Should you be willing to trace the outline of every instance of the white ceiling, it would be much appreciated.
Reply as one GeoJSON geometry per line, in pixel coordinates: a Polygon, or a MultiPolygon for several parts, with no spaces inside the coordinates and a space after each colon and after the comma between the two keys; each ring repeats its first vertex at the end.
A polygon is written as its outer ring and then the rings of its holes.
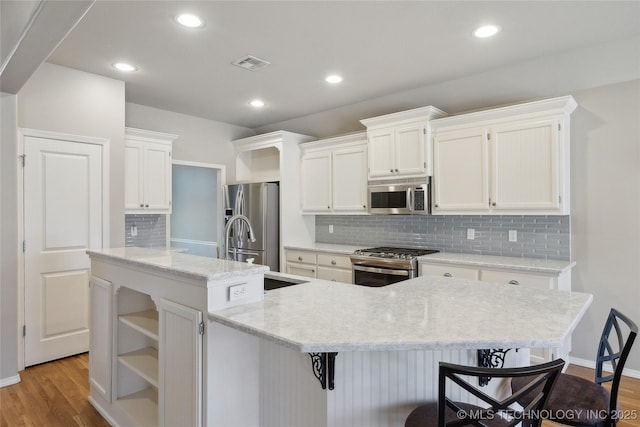
{"type": "Polygon", "coordinates": [[[597,44],[630,37],[640,33],[640,2],[636,1],[333,1],[111,1],[99,0],[50,56],[48,62],[126,81],[126,100],[130,102],[253,128],[315,113],[410,89],[479,73],[504,66],[597,44]],[[270,66],[254,72],[232,66],[231,62],[249,53],[271,62],[270,66]],[[186,11],[200,15],[207,23],[201,30],[179,27],[173,20],[175,15],[186,11]],[[494,22],[503,28],[494,39],[476,40],[471,33],[478,25],[494,22]],[[110,67],[115,61],[128,61],[140,67],[138,72],[125,75],[110,67]],[[329,72],[344,75],[344,82],[333,86],[323,82],[329,72]],[[263,98],[268,105],[259,111],[246,104],[256,97],[263,98]]]}

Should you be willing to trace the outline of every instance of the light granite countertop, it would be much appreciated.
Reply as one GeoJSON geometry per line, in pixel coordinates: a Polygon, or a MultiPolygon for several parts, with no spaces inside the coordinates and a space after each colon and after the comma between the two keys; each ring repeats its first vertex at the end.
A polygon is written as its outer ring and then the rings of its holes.
{"type": "Polygon", "coordinates": [[[310,244],[298,245],[288,245],[284,246],[284,249],[295,250],[306,250],[318,252],[322,252],[344,254],[348,255],[353,254],[354,251],[368,246],[361,245],[357,246],[337,244],[319,243],[308,243],[310,244]]]}
{"type": "Polygon", "coordinates": [[[374,288],[315,279],[308,282],[267,292],[263,301],[208,313],[210,320],[303,352],[378,351],[428,349],[526,348],[560,346],[574,329],[591,303],[593,296],[584,293],[544,290],[457,279],[424,276],[379,288],[374,288]]]}
{"type": "Polygon", "coordinates": [[[511,257],[499,256],[441,252],[423,256],[418,258],[419,263],[429,262],[430,261],[454,265],[495,268],[554,274],[559,274],[575,266],[575,261],[566,261],[511,257]]]}
{"type": "Polygon", "coordinates": [[[149,267],[161,273],[168,273],[194,279],[215,280],[222,280],[233,277],[263,273],[270,269],[266,266],[250,264],[186,254],[172,250],[132,247],[116,248],[87,250],[91,258],[122,261],[128,264],[149,267]]]}

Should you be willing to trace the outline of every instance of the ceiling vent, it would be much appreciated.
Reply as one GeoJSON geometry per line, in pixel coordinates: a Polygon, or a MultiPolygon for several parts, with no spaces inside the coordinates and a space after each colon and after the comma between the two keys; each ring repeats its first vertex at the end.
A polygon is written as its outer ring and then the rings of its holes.
{"type": "Polygon", "coordinates": [[[237,60],[232,62],[232,64],[242,68],[247,69],[251,71],[255,71],[264,67],[271,64],[269,62],[251,55],[246,56],[241,58],[237,60]]]}

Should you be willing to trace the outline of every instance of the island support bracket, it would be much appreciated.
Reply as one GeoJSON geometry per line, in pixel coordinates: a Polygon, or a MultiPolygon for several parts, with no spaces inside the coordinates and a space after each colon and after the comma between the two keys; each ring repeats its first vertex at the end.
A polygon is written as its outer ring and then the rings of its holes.
{"type": "Polygon", "coordinates": [[[328,384],[329,391],[334,389],[335,359],[338,353],[336,352],[325,352],[323,353],[308,353],[311,359],[312,367],[314,375],[320,382],[322,389],[326,389],[328,384]]]}
{"type": "MultiPolygon", "coordinates": [[[[478,349],[477,354],[478,366],[481,367],[502,368],[504,365],[505,355],[512,349],[478,349]]],[[[479,386],[483,387],[487,385],[491,379],[491,377],[478,377],[479,386]]]]}

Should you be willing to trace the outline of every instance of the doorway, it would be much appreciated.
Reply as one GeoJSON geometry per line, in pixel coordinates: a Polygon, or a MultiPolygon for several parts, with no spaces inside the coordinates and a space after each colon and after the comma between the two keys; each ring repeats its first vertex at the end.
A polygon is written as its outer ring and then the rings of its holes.
{"type": "Polygon", "coordinates": [[[223,187],[225,180],[224,165],[181,161],[174,161],[172,168],[172,211],[170,223],[170,247],[185,249],[189,254],[216,258],[218,254],[218,247],[222,232],[223,187]]]}

